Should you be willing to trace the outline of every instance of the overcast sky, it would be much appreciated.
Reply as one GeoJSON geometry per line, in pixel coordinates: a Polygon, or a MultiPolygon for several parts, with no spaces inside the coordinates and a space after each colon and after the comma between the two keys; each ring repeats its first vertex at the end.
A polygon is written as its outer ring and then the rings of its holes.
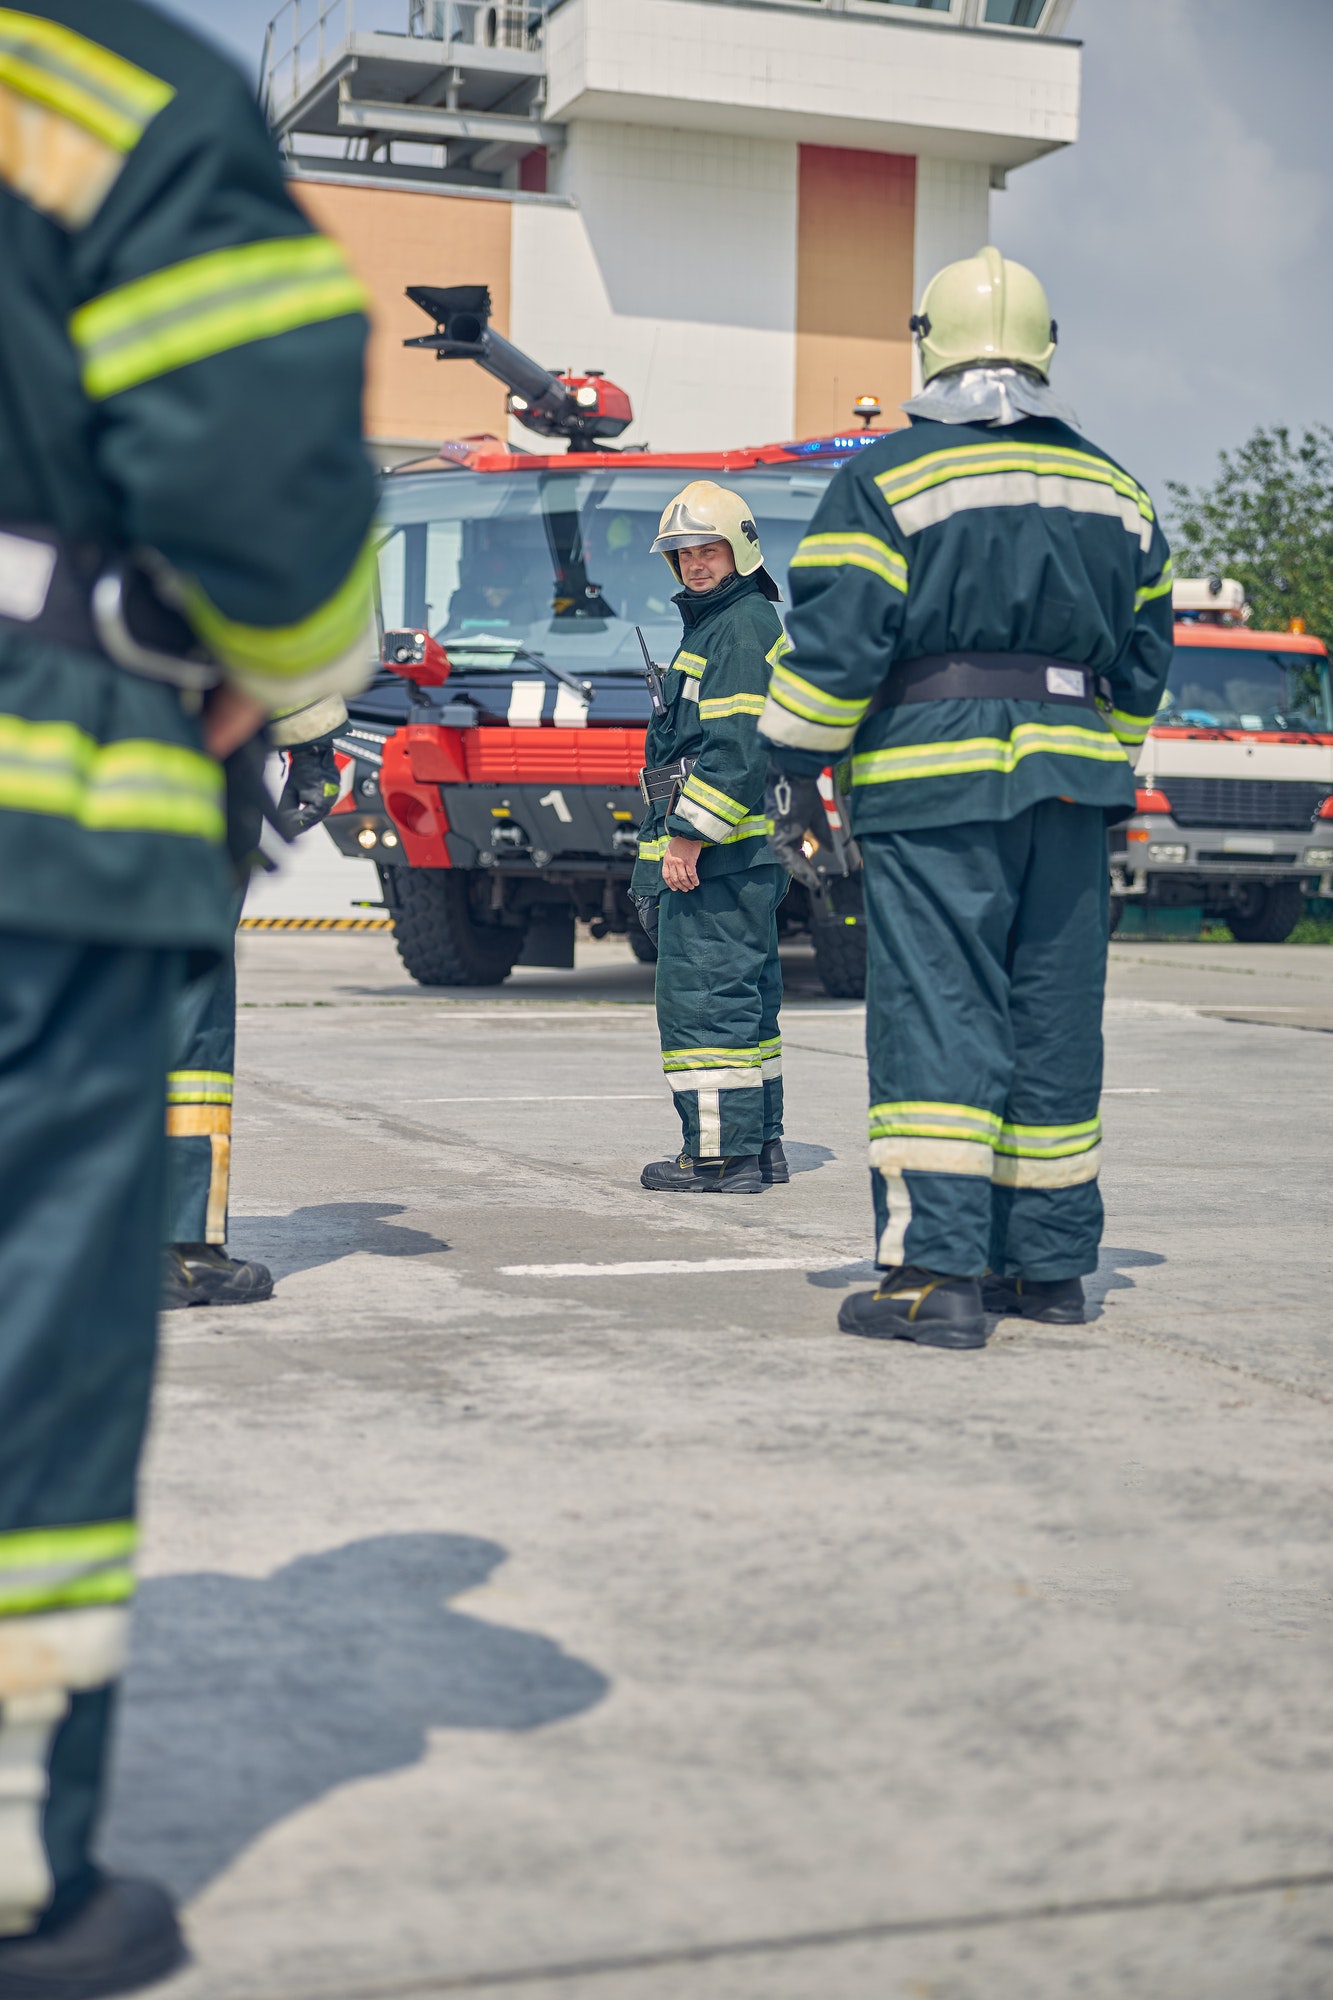
{"type": "MultiPolygon", "coordinates": [[[[1166,478],[1195,483],[1213,476],[1218,448],[1243,442],[1257,423],[1333,421],[1333,150],[1327,105],[1333,66],[1333,0],[1077,0],[1067,31],[1085,43],[1082,135],[1076,146],[1011,175],[1009,190],[993,200],[993,234],[1003,251],[1033,265],[1047,284],[1061,329],[1055,379],[1092,437],[1128,465],[1164,503],[1166,478]]],[[[253,70],[275,0],[160,0],[231,46],[253,70]]]]}

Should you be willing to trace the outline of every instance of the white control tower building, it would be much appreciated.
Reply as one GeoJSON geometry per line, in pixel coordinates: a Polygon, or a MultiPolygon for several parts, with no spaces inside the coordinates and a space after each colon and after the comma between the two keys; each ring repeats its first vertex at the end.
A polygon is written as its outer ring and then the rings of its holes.
{"type": "Polygon", "coordinates": [[[271,25],[265,53],[265,96],[301,198],[318,221],[344,241],[377,302],[369,427],[385,459],[432,447],[449,434],[505,430],[502,391],[477,370],[435,366],[400,342],[430,327],[402,293],[408,284],[488,283],[497,327],[547,366],[602,369],[631,393],[637,414],[630,437],[659,451],[709,449],[845,429],[856,396],[877,395],[889,418],[911,387],[910,311],[927,276],[990,238],[989,198],[1009,173],[1077,138],[1080,46],[1063,35],[1073,0],[433,0],[288,0],[271,25]]]}

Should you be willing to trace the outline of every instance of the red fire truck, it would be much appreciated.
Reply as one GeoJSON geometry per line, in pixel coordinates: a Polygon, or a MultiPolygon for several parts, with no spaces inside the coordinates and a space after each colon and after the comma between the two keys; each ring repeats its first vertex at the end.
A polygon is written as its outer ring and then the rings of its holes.
{"type": "MultiPolygon", "coordinates": [[[[568,449],[531,453],[486,436],[442,444],[436,456],[398,468],[384,478],[379,559],[384,664],[371,687],[351,704],[351,725],[338,742],[344,791],[326,826],[343,854],[375,862],[401,959],[422,984],[485,985],[502,981],[516,964],[572,967],[576,921],[597,935],[622,934],[640,960],[654,956],[627,896],[642,805],[637,783],[650,707],[639,632],[656,662],[668,662],[680,637],[668,566],[648,552],[666,503],[692,478],[711,475],[744,494],[760,527],[768,568],[781,578],[831,476],[848,455],[876,440],[877,405],[863,398],[849,434],[731,451],[669,454],[613,446],[632,420],[628,397],[602,375],[543,370],[489,327],[490,299],[482,286],[411,290],[438,330],[415,343],[443,359],[470,358],[507,383],[510,412],[541,438],[562,440],[568,449]]],[[[794,886],[781,908],[785,933],[809,932],[824,987],[842,997],[864,990],[864,938],[855,857],[829,778],[824,783],[830,830],[815,854],[825,886],[819,895],[794,886]]]]}

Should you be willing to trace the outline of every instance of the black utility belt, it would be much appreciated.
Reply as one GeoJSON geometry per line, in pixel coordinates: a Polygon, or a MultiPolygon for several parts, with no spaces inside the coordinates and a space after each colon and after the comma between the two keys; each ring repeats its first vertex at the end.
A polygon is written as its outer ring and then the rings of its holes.
{"type": "Polygon", "coordinates": [[[94,544],[72,545],[56,532],[39,525],[0,526],[0,630],[100,656],[127,671],[189,690],[207,689],[221,678],[218,667],[201,648],[187,620],[158,594],[144,559],[94,544]]]}
{"type": "Polygon", "coordinates": [[[696,757],[683,757],[670,764],[658,767],[644,767],[639,774],[639,785],[646,806],[651,807],[664,801],[671,807],[697,761],[696,757]]]}
{"type": "Polygon", "coordinates": [[[893,707],[947,699],[1010,699],[1065,703],[1095,709],[1101,692],[1100,679],[1086,666],[1041,654],[962,652],[948,655],[921,656],[895,665],[873,696],[868,713],[874,714],[893,707]]]}

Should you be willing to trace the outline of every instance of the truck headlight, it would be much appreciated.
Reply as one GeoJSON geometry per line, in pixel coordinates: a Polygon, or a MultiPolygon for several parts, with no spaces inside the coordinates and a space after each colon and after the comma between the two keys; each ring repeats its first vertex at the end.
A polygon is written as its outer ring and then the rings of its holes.
{"type": "Polygon", "coordinates": [[[1333,867],[1333,848],[1312,847],[1305,850],[1303,860],[1303,865],[1309,867],[1325,868],[1333,867]]]}
{"type": "Polygon", "coordinates": [[[395,847],[399,844],[396,832],[386,830],[380,837],[382,845],[386,847],[395,847]]]}
{"type": "Polygon", "coordinates": [[[357,835],[358,845],[365,849],[373,848],[377,843],[378,839],[376,831],[369,827],[363,827],[357,835]]]}
{"type": "Polygon", "coordinates": [[[1153,843],[1148,846],[1147,853],[1150,861],[1165,863],[1184,863],[1188,857],[1188,849],[1186,845],[1173,843],[1153,843]]]}

